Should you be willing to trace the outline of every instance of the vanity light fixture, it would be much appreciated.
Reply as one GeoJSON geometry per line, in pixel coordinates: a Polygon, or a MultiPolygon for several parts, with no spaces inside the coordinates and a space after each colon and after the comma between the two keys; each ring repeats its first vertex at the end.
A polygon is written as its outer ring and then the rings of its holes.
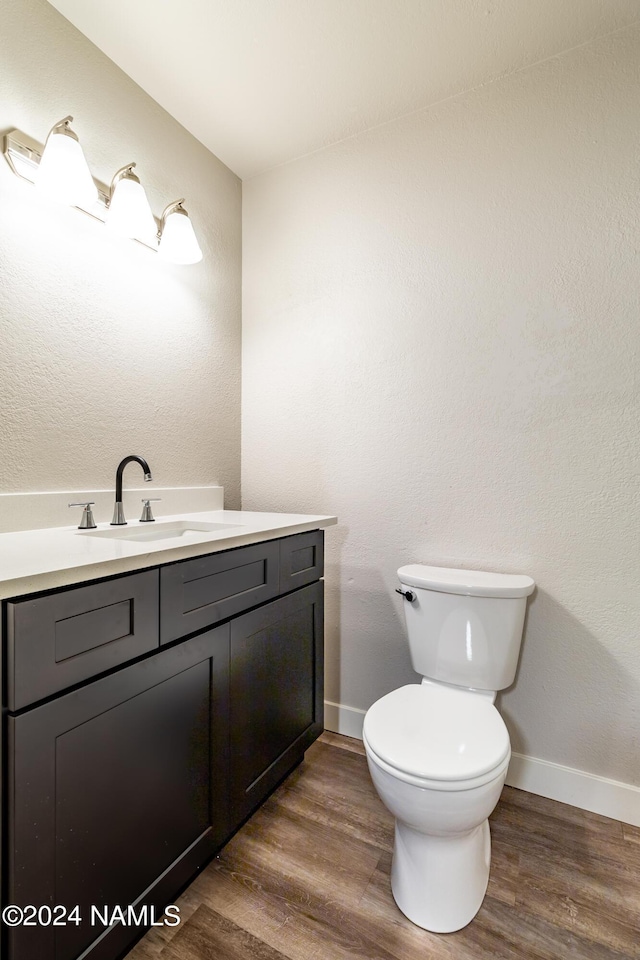
{"type": "Polygon", "coordinates": [[[91,208],[98,198],[98,191],[91,174],[77,136],[69,125],[73,120],[73,116],[68,116],[52,127],[48,135],[35,176],[35,185],[43,193],[55,201],[85,208],[91,208]]]}
{"type": "Polygon", "coordinates": [[[4,136],[3,154],[15,175],[37,186],[44,193],[76,207],[89,216],[106,224],[112,232],[124,237],[132,238],[160,254],[163,260],[179,264],[198,263],[202,258],[202,253],[182,199],[169,204],[165,209],[160,220],[154,217],[139,179],[133,171],[136,163],[130,163],[118,170],[109,186],[94,178],[89,170],[77,136],[70,128],[73,118],[68,116],[52,127],[44,146],[19,130],[12,130],[4,136]]]}
{"type": "Polygon", "coordinates": [[[198,243],[189,215],[183,206],[184,202],[183,198],[168,205],[163,212],[160,223],[158,252],[161,258],[173,263],[183,265],[196,263],[202,260],[202,252],[198,243]]]}
{"type": "Polygon", "coordinates": [[[109,201],[105,223],[109,230],[119,236],[138,240],[153,248],[157,248],[157,236],[158,228],[143,187],[138,177],[133,171],[136,163],[129,163],[117,171],[112,180],[109,195],[109,201]]]}

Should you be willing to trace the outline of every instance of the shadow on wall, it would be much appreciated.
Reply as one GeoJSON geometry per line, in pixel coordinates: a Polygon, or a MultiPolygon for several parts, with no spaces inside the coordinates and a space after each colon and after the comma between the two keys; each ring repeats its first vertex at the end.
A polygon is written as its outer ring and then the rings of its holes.
{"type": "Polygon", "coordinates": [[[616,779],[620,777],[607,772],[607,758],[626,758],[627,771],[625,783],[640,783],[640,758],[635,737],[636,725],[629,716],[635,708],[634,681],[599,639],[551,595],[537,588],[528,607],[524,631],[524,639],[514,686],[498,695],[496,704],[509,730],[513,751],[528,756],[534,756],[528,736],[527,715],[536,729],[536,746],[539,754],[542,730],[544,734],[544,758],[557,763],[616,779]],[[525,700],[518,686],[531,690],[531,682],[520,682],[520,674],[540,678],[534,701],[525,700]],[[508,695],[513,689],[513,710],[508,695]],[[543,632],[538,633],[539,625],[543,625],[543,632]]]}
{"type": "Polygon", "coordinates": [[[358,709],[366,709],[377,699],[396,688],[419,680],[411,665],[401,598],[394,593],[397,579],[386,577],[383,570],[370,566],[348,566],[340,563],[340,554],[349,532],[343,527],[336,536],[332,531],[330,551],[325,571],[325,638],[326,696],[328,700],[358,709]]]}
{"type": "Polygon", "coordinates": [[[324,570],[325,590],[324,625],[325,659],[325,698],[339,700],[340,656],[340,634],[341,594],[340,583],[342,551],[350,530],[346,525],[339,523],[325,531],[325,566],[324,570]]]}

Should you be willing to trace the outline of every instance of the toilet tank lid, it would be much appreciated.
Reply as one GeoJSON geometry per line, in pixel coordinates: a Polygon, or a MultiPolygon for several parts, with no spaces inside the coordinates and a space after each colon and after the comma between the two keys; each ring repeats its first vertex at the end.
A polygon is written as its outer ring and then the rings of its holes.
{"type": "Polygon", "coordinates": [[[401,583],[408,586],[446,593],[471,596],[507,598],[525,597],[532,593],[535,586],[534,581],[526,575],[506,574],[469,570],[437,567],[418,564],[409,564],[398,569],[397,574],[401,583]]]}

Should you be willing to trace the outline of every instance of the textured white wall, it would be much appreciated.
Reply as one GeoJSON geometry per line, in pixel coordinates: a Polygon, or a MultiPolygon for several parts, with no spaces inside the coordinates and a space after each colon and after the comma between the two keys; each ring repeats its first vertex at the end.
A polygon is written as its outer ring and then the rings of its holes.
{"type": "Polygon", "coordinates": [[[539,587],[530,607],[517,685],[502,697],[502,708],[517,751],[632,784],[640,784],[640,222],[640,30],[636,26],[280,168],[243,184],[243,507],[337,513],[341,524],[328,532],[327,699],[361,709],[393,687],[413,680],[394,575],[399,564],[417,561],[532,574],[539,587]]]}
{"type": "MultiPolygon", "coordinates": [[[[240,348],[241,190],[239,180],[44,0],[2,0],[0,7],[0,133],[15,127],[43,142],[51,125],[70,112],[94,176],[108,183],[119,166],[134,160],[156,216],[166,203],[184,196],[203,249],[204,262],[187,268],[168,265],[138,244],[110,239],[104,228],[73,210],[48,205],[0,161],[0,492],[111,487],[119,459],[133,452],[147,457],[159,486],[222,483],[230,508],[239,505],[240,445],[240,348]]],[[[141,478],[131,466],[128,484],[138,485],[141,478]]]]}

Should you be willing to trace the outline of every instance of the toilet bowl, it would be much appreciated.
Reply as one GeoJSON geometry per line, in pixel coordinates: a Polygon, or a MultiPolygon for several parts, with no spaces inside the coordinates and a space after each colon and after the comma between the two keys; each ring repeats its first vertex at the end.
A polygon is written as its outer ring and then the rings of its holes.
{"type": "Polygon", "coordinates": [[[498,801],[505,780],[510,756],[509,737],[504,723],[490,700],[481,695],[467,694],[468,702],[463,701],[464,694],[430,684],[404,686],[378,701],[366,716],[363,736],[370,776],[381,799],[396,820],[391,884],[393,896],[400,910],[414,923],[433,932],[450,933],[466,925],[479,910],[486,891],[490,864],[490,839],[488,818],[498,801]],[[396,737],[401,746],[398,751],[390,750],[396,737]]]}
{"type": "Polygon", "coordinates": [[[504,784],[511,753],[508,731],[494,703],[497,690],[513,683],[522,634],[526,599],[535,586],[529,577],[411,565],[398,570],[404,602],[413,666],[423,676],[422,683],[406,685],[386,695],[371,706],[364,719],[363,738],[371,779],[382,801],[395,818],[395,830],[391,887],[396,904],[411,921],[430,931],[449,934],[467,925],[480,909],[487,887],[490,869],[490,833],[488,819],[498,801],[504,784]]]}

